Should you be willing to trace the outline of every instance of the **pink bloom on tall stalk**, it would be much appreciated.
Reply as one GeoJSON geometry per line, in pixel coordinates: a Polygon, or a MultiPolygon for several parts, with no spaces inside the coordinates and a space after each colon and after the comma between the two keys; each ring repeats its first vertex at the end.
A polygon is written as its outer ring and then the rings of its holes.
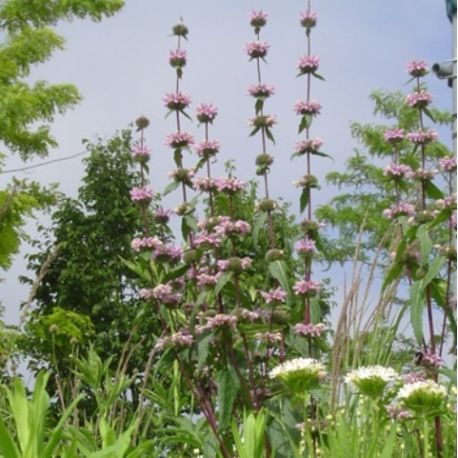
{"type": "Polygon", "coordinates": [[[305,238],[299,241],[296,245],[296,249],[299,254],[306,255],[310,255],[314,253],[316,249],[316,245],[314,240],[310,239],[306,236],[305,238]]]}
{"type": "Polygon", "coordinates": [[[406,66],[406,69],[409,74],[414,77],[420,77],[425,76],[428,72],[428,65],[426,61],[422,60],[413,60],[409,62],[408,62],[406,66]]]}
{"type": "Polygon", "coordinates": [[[445,172],[451,172],[456,171],[457,167],[457,162],[456,157],[450,156],[442,158],[439,161],[439,165],[441,169],[445,172]]]}
{"type": "Polygon", "coordinates": [[[314,324],[310,323],[310,324],[299,323],[294,326],[294,332],[297,334],[302,335],[308,337],[320,337],[322,333],[326,328],[326,327],[327,326],[322,323],[314,324]]]}
{"type": "Polygon", "coordinates": [[[166,137],[165,141],[165,145],[174,148],[182,148],[187,147],[194,144],[194,138],[190,133],[186,132],[179,132],[170,134],[166,137]]]}
{"type": "Polygon", "coordinates": [[[306,280],[305,279],[297,281],[294,286],[293,289],[296,295],[306,295],[311,293],[313,294],[317,292],[321,289],[321,285],[320,282],[318,282],[311,280],[306,280]]]}
{"type": "Polygon", "coordinates": [[[131,200],[134,202],[143,203],[150,203],[154,195],[154,193],[153,189],[147,186],[143,186],[145,187],[133,187],[130,191],[131,200]]]}
{"type": "Polygon", "coordinates": [[[413,176],[414,178],[419,180],[422,181],[431,181],[434,177],[437,172],[436,170],[435,170],[418,169],[414,171],[413,176]]]}
{"type": "Polygon", "coordinates": [[[266,56],[270,46],[267,42],[255,41],[253,42],[247,43],[245,47],[245,50],[250,58],[250,60],[257,58],[263,58],[266,56]]]}
{"type": "Polygon", "coordinates": [[[145,145],[140,145],[138,144],[133,146],[132,151],[132,157],[136,160],[145,161],[149,159],[150,157],[150,149],[145,145]]]}
{"type": "Polygon", "coordinates": [[[266,25],[268,16],[265,12],[261,10],[257,11],[252,10],[250,14],[250,25],[258,29],[266,25]]]}
{"type": "Polygon", "coordinates": [[[229,327],[235,330],[237,323],[237,317],[232,315],[224,314],[217,314],[213,317],[207,318],[207,323],[202,327],[200,331],[208,329],[213,330],[223,327],[229,327]]]}
{"type": "Polygon", "coordinates": [[[435,131],[430,129],[428,130],[421,130],[413,132],[407,134],[407,137],[412,143],[417,144],[423,145],[431,142],[437,140],[439,134],[435,131]]]}
{"type": "Polygon", "coordinates": [[[170,93],[165,96],[163,100],[166,107],[170,110],[174,110],[181,111],[185,109],[190,105],[191,101],[190,96],[182,92],[178,92],[176,93],[170,93]]]}
{"type": "Polygon", "coordinates": [[[142,238],[134,238],[131,243],[131,246],[134,251],[138,252],[145,249],[154,249],[159,246],[163,244],[163,242],[157,237],[146,237],[142,238]]]}
{"type": "Polygon", "coordinates": [[[405,133],[404,129],[398,128],[396,129],[388,130],[384,132],[384,138],[387,142],[391,144],[395,144],[399,143],[403,141],[405,137],[405,133]]]}
{"type": "Polygon", "coordinates": [[[176,304],[182,300],[182,296],[180,293],[174,292],[172,286],[169,284],[160,284],[151,290],[150,296],[165,304],[176,304]]]}
{"type": "Polygon", "coordinates": [[[185,66],[187,61],[187,55],[186,50],[182,49],[177,49],[169,52],[169,62],[172,67],[177,68],[181,68],[185,66]]]}
{"type": "Polygon", "coordinates": [[[218,188],[216,188],[215,180],[211,178],[205,177],[195,177],[193,183],[193,187],[198,191],[203,192],[207,192],[214,191],[218,188]]]}
{"type": "Polygon", "coordinates": [[[302,27],[307,28],[312,28],[316,26],[318,16],[316,12],[313,12],[309,10],[300,13],[300,23],[302,27]]]}
{"type": "Polygon", "coordinates": [[[384,210],[383,213],[384,216],[390,219],[400,216],[410,216],[410,217],[415,215],[415,206],[409,203],[405,202],[401,202],[393,205],[389,208],[384,210]]]}
{"type": "Polygon", "coordinates": [[[219,152],[220,146],[220,142],[216,140],[206,140],[196,145],[196,150],[197,154],[201,157],[207,158],[211,157],[215,155],[219,152]]]}
{"type": "Polygon", "coordinates": [[[259,115],[250,119],[249,124],[252,127],[258,127],[272,128],[277,122],[276,116],[272,115],[259,115]]]}
{"type": "Polygon", "coordinates": [[[314,116],[319,114],[322,108],[320,103],[315,101],[310,101],[308,102],[299,100],[295,103],[294,108],[296,114],[301,115],[310,115],[314,116]]]}
{"type": "Polygon", "coordinates": [[[163,243],[160,245],[155,245],[153,252],[153,259],[165,261],[169,261],[176,262],[180,261],[181,257],[183,253],[183,249],[179,246],[167,245],[163,243]]]}
{"type": "Polygon", "coordinates": [[[302,155],[307,153],[311,153],[312,154],[318,152],[322,146],[324,142],[320,138],[316,138],[314,139],[310,139],[304,140],[296,144],[295,151],[296,154],[298,154],[302,155]]]}
{"type": "Polygon", "coordinates": [[[225,236],[233,234],[245,235],[251,231],[251,227],[249,223],[243,220],[239,220],[233,221],[230,217],[224,216],[220,216],[218,224],[214,228],[215,233],[221,236],[225,236]]]}
{"type": "Polygon", "coordinates": [[[204,123],[212,123],[213,121],[216,117],[218,113],[218,110],[216,106],[212,104],[207,104],[203,103],[198,105],[196,109],[197,113],[197,118],[199,122],[204,123]]]}
{"type": "Polygon", "coordinates": [[[223,192],[234,193],[243,190],[245,186],[244,182],[234,177],[220,177],[215,179],[215,183],[218,191],[223,192]]]}
{"type": "Polygon", "coordinates": [[[384,167],[384,175],[395,179],[404,178],[410,178],[413,176],[413,172],[411,168],[407,165],[401,164],[390,164],[384,167]]]}
{"type": "Polygon", "coordinates": [[[405,101],[408,106],[412,108],[425,108],[431,103],[433,98],[431,93],[425,90],[420,90],[406,96],[405,101]]]}
{"type": "Polygon", "coordinates": [[[169,209],[164,209],[163,207],[159,207],[155,210],[154,214],[154,218],[157,223],[166,224],[169,220],[171,215],[173,215],[173,211],[169,209]]]}
{"type": "Polygon", "coordinates": [[[454,194],[441,199],[439,199],[435,201],[435,205],[440,208],[443,209],[455,209],[457,202],[457,198],[456,194],[454,194]]]}
{"type": "Polygon", "coordinates": [[[219,272],[213,275],[205,273],[198,274],[196,277],[197,283],[198,288],[202,288],[216,285],[222,274],[219,272]]]}
{"type": "Polygon", "coordinates": [[[286,292],[280,287],[277,287],[279,288],[269,290],[269,291],[265,292],[263,291],[260,293],[263,298],[267,304],[274,303],[284,303],[287,296],[286,292]]]}
{"type": "Polygon", "coordinates": [[[194,246],[197,248],[216,248],[220,246],[221,244],[221,239],[215,234],[200,234],[196,236],[195,236],[193,240],[194,246]]]}
{"type": "Polygon", "coordinates": [[[274,86],[269,84],[259,83],[260,84],[251,85],[248,89],[248,95],[249,95],[256,98],[267,98],[273,95],[275,91],[275,87],[274,86]]]}
{"type": "Polygon", "coordinates": [[[422,352],[422,357],[424,362],[436,368],[439,368],[443,366],[444,362],[443,358],[439,355],[429,350],[425,352],[422,352]]]}
{"type": "Polygon", "coordinates": [[[310,55],[306,55],[299,59],[298,64],[298,68],[300,72],[300,74],[304,74],[313,73],[319,68],[319,57],[314,55],[308,56],[310,55]]]}

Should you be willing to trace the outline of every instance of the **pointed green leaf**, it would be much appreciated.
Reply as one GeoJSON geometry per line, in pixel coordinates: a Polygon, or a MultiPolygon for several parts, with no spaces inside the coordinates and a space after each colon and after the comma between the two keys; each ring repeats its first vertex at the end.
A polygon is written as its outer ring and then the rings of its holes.
{"type": "Polygon", "coordinates": [[[300,199],[300,212],[302,213],[306,208],[309,202],[310,189],[308,187],[304,187],[301,194],[300,199]]]}

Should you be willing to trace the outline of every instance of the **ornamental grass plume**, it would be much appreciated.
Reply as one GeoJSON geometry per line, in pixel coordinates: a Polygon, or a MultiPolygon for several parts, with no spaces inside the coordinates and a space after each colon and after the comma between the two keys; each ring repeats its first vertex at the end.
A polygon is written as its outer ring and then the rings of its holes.
{"type": "Polygon", "coordinates": [[[325,379],[326,375],[325,369],[322,363],[317,360],[310,358],[294,358],[296,359],[289,360],[277,366],[270,371],[269,376],[272,379],[278,379],[290,388],[296,395],[301,395],[310,390],[320,387],[322,381],[325,379]]]}
{"type": "Polygon", "coordinates": [[[389,383],[398,379],[399,375],[395,370],[389,367],[377,366],[367,366],[356,369],[347,374],[344,379],[345,383],[350,384],[357,389],[360,393],[373,398],[378,398],[382,396],[389,383]]]}
{"type": "Polygon", "coordinates": [[[447,396],[447,390],[442,386],[432,380],[427,380],[425,381],[419,381],[409,384],[404,385],[399,391],[397,395],[397,399],[401,405],[418,415],[423,416],[434,416],[441,412],[445,407],[447,396]]]}

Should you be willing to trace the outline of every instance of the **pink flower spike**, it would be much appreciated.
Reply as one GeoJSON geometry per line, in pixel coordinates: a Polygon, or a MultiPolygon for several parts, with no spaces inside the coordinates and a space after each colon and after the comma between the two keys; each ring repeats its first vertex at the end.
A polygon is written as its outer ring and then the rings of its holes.
{"type": "Polygon", "coordinates": [[[388,130],[384,132],[384,138],[387,142],[391,144],[395,144],[399,143],[403,141],[405,137],[405,134],[404,129],[400,129],[398,128],[396,129],[388,130]]]}
{"type": "Polygon", "coordinates": [[[299,241],[296,245],[296,249],[299,254],[306,255],[311,255],[315,252],[316,248],[315,242],[307,237],[305,237],[305,238],[299,241]]]}
{"type": "Polygon", "coordinates": [[[433,98],[431,93],[424,90],[420,90],[406,96],[405,101],[408,106],[412,108],[425,108],[431,103],[433,98]]]}
{"type": "Polygon", "coordinates": [[[308,102],[299,100],[295,103],[294,108],[295,111],[297,115],[308,115],[315,116],[319,114],[322,108],[320,103],[315,101],[310,101],[308,102]]]}
{"type": "Polygon", "coordinates": [[[263,298],[267,304],[274,303],[284,303],[287,295],[285,291],[282,288],[278,287],[279,288],[268,290],[270,291],[266,292],[263,291],[260,293],[263,298]]]}
{"type": "Polygon", "coordinates": [[[190,146],[194,144],[194,140],[192,135],[187,132],[177,132],[167,136],[165,141],[165,145],[174,148],[185,148],[190,146]]]}
{"type": "Polygon", "coordinates": [[[321,288],[321,287],[320,283],[312,280],[307,280],[303,279],[305,280],[299,280],[293,287],[293,289],[296,295],[305,295],[314,294],[318,292],[321,288]]]}
{"type": "Polygon", "coordinates": [[[412,169],[408,166],[403,164],[390,164],[384,167],[384,175],[390,177],[394,179],[407,178],[411,178],[413,177],[413,173],[412,169]]]}
{"type": "Polygon", "coordinates": [[[456,157],[450,156],[449,157],[445,157],[439,160],[439,165],[441,169],[445,172],[451,172],[456,171],[457,167],[457,162],[456,157]]]}
{"type": "Polygon", "coordinates": [[[300,13],[300,23],[302,27],[309,29],[315,27],[317,20],[318,16],[316,12],[313,12],[309,10],[300,13]]]}
{"type": "Polygon", "coordinates": [[[145,145],[140,145],[138,144],[133,146],[132,151],[132,156],[135,160],[142,161],[147,161],[150,157],[150,149],[145,145]]]}
{"type": "Polygon", "coordinates": [[[409,62],[408,62],[406,66],[406,69],[409,74],[413,77],[420,77],[425,76],[428,72],[428,65],[426,61],[422,60],[413,60],[409,62]]]}
{"type": "Polygon", "coordinates": [[[130,192],[131,199],[133,202],[144,203],[150,203],[154,195],[153,189],[147,186],[144,187],[133,187],[130,192]]]}
{"type": "Polygon", "coordinates": [[[437,140],[439,134],[435,131],[430,129],[428,130],[421,130],[414,132],[408,133],[407,136],[408,140],[415,144],[424,145],[433,141],[437,140]]]}
{"type": "Polygon", "coordinates": [[[300,155],[302,155],[308,153],[315,154],[313,153],[319,152],[324,142],[319,138],[314,138],[316,139],[310,139],[304,140],[296,144],[295,150],[295,154],[300,155]]]}
{"type": "Polygon", "coordinates": [[[268,16],[265,12],[261,10],[257,11],[252,10],[250,14],[250,25],[254,27],[258,30],[262,27],[266,25],[268,16]]]}
{"type": "Polygon", "coordinates": [[[196,151],[199,156],[200,157],[205,158],[209,158],[214,156],[219,152],[220,146],[220,142],[216,140],[205,140],[197,145],[196,147],[196,151]]]}
{"type": "Polygon", "coordinates": [[[185,66],[187,62],[187,55],[186,50],[182,49],[176,49],[178,50],[170,51],[169,56],[169,61],[170,65],[174,68],[181,68],[185,66]]]}
{"type": "Polygon", "coordinates": [[[267,98],[273,95],[275,91],[275,87],[272,85],[262,83],[258,83],[260,84],[251,85],[248,90],[248,95],[249,95],[256,98],[267,98]]]}
{"type": "Polygon", "coordinates": [[[264,58],[267,54],[270,47],[270,46],[267,42],[255,41],[256,42],[252,42],[248,43],[245,47],[245,50],[248,55],[250,58],[250,60],[258,58],[264,58]]]}
{"type": "Polygon", "coordinates": [[[197,113],[197,118],[199,122],[204,123],[212,123],[213,121],[216,117],[218,113],[218,110],[216,106],[212,104],[207,104],[203,103],[198,105],[196,109],[197,113]]]}
{"type": "Polygon", "coordinates": [[[163,100],[165,105],[169,110],[176,111],[181,111],[185,109],[190,105],[191,101],[190,96],[182,92],[178,92],[176,93],[171,93],[166,95],[163,100]]]}
{"type": "Polygon", "coordinates": [[[317,71],[319,67],[319,58],[318,56],[310,55],[312,56],[306,55],[299,59],[298,64],[298,68],[300,72],[300,74],[306,74],[313,73],[317,71]]]}
{"type": "Polygon", "coordinates": [[[320,337],[322,333],[326,328],[326,327],[327,326],[322,323],[314,324],[311,323],[307,324],[301,323],[299,323],[294,326],[294,330],[296,334],[297,334],[308,337],[320,337]]]}

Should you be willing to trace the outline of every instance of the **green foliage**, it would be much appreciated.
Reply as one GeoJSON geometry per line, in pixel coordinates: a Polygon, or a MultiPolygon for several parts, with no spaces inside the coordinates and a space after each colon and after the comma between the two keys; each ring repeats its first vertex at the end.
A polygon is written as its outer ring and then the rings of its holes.
{"type": "MultiPolygon", "coordinates": [[[[53,223],[52,232],[44,231],[42,236],[33,243],[40,251],[29,257],[31,268],[38,274],[49,254],[55,246],[59,246],[56,256],[48,267],[35,294],[36,307],[28,329],[31,339],[39,339],[49,323],[68,313],[72,323],[76,317],[86,323],[82,328],[86,334],[93,325],[96,349],[104,358],[120,352],[132,329],[136,315],[140,312],[138,300],[133,295],[136,283],[135,276],[126,265],[133,255],[130,244],[140,227],[139,211],[131,203],[129,192],[131,187],[138,183],[139,176],[129,170],[132,164],[130,151],[131,139],[129,131],[125,131],[104,143],[86,144],[91,155],[85,160],[86,172],[78,199],[62,199],[52,217],[53,223]]],[[[50,358],[49,346],[30,346],[36,357],[50,358]]],[[[139,329],[151,326],[154,322],[139,322],[139,329]]],[[[56,323],[60,331],[63,323],[56,323]]],[[[72,336],[79,341],[81,336],[72,336]]],[[[56,357],[65,357],[63,352],[56,357]]]]}
{"type": "Polygon", "coordinates": [[[10,458],[50,458],[55,456],[56,450],[63,437],[63,428],[68,418],[81,399],[82,395],[76,397],[66,410],[62,413],[59,421],[49,433],[47,415],[50,404],[50,399],[45,389],[49,375],[41,371],[38,375],[32,397],[28,400],[25,387],[19,379],[13,380],[11,388],[6,389],[10,410],[10,414],[14,422],[15,427],[13,435],[9,430],[3,419],[0,418],[0,449],[4,456],[10,458]]]}
{"type": "MultiPolygon", "coordinates": [[[[332,172],[327,175],[327,181],[339,189],[340,193],[327,204],[318,208],[316,212],[317,217],[325,222],[337,232],[337,236],[327,243],[330,247],[329,258],[341,262],[353,259],[357,245],[360,259],[368,261],[380,242],[387,249],[392,239],[386,236],[390,231],[391,221],[383,215],[383,210],[389,207],[395,200],[395,189],[393,183],[383,175],[383,166],[387,165],[392,153],[392,147],[384,140],[383,133],[392,126],[377,124],[365,124],[354,122],[351,126],[352,136],[362,145],[355,149],[355,154],[346,161],[345,171],[332,172]],[[355,239],[355,234],[361,234],[360,238],[355,239]]],[[[396,127],[410,131],[419,129],[418,110],[407,107],[404,101],[404,96],[399,92],[374,91],[371,97],[375,104],[374,113],[393,123],[396,127]]],[[[400,145],[399,153],[401,162],[418,169],[420,159],[408,141],[403,141],[400,145]]],[[[426,156],[428,160],[434,160],[449,154],[448,148],[438,141],[434,141],[426,147],[426,156]]],[[[418,186],[413,183],[407,182],[399,185],[405,199],[415,198],[418,193],[418,186]]],[[[451,122],[451,114],[432,109],[436,123],[447,124],[451,122]]],[[[431,192],[437,195],[437,190],[431,187],[431,192]]]]}

